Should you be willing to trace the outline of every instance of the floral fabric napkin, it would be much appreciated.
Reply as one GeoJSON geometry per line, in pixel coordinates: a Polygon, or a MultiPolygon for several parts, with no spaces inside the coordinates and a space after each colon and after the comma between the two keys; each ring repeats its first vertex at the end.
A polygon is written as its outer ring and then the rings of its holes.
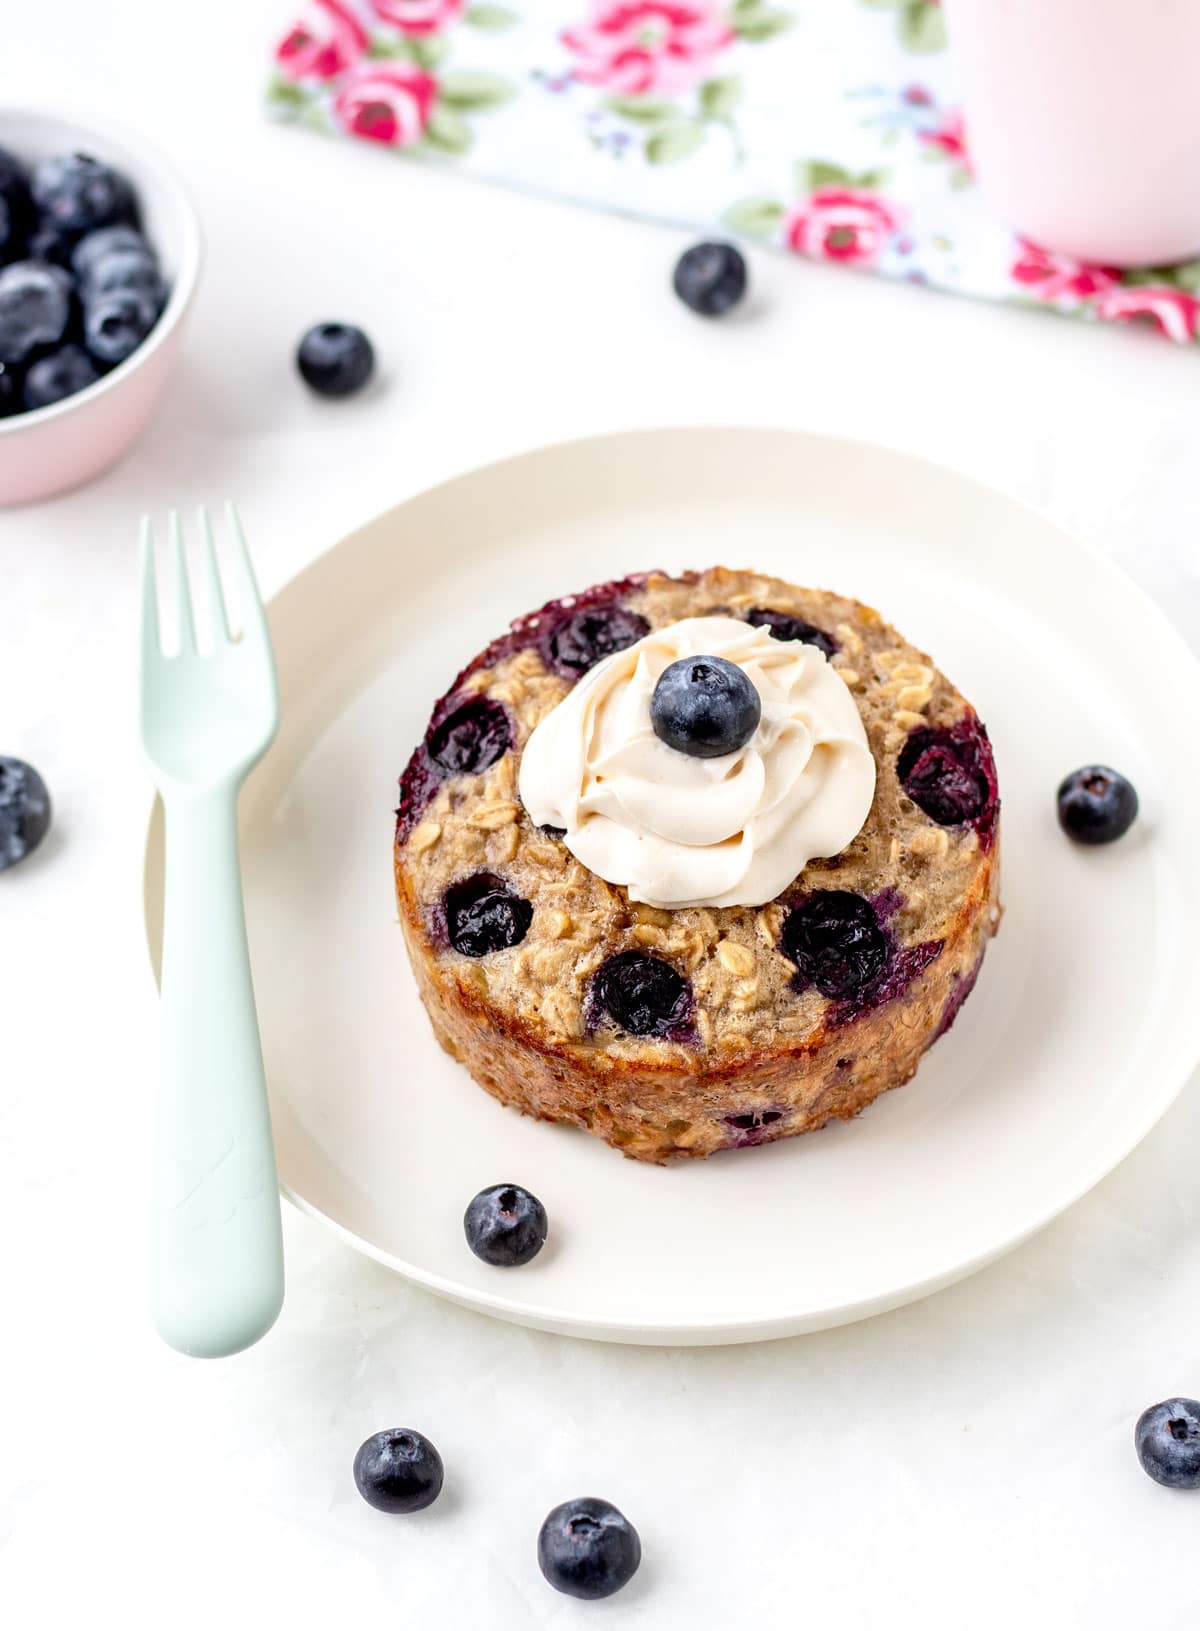
{"type": "Polygon", "coordinates": [[[1200,336],[1200,263],[1130,273],[1073,260],[1018,238],[994,217],[975,187],[938,0],[309,0],[280,38],[267,100],[275,116],[462,169],[470,174],[711,233],[743,235],[794,253],[969,295],[1040,306],[1080,319],[1146,323],[1177,342],[1200,336]]]}

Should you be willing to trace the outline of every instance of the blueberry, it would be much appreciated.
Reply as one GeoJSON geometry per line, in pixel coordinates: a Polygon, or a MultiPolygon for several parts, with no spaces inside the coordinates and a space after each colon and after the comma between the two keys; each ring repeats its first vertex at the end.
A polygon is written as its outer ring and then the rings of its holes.
{"type": "Polygon", "coordinates": [[[22,382],[20,373],[17,369],[0,363],[0,418],[22,411],[23,406],[22,395],[22,382]]]}
{"type": "Polygon", "coordinates": [[[434,1445],[422,1434],[414,1430],[402,1428],[378,1432],[363,1442],[355,1455],[353,1469],[355,1483],[361,1495],[375,1509],[392,1514],[416,1512],[430,1506],[437,1498],[443,1488],[444,1472],[442,1460],[434,1445]]]}
{"type": "Polygon", "coordinates": [[[1187,1398],[1175,1397],[1154,1405],[1143,1412],[1135,1426],[1135,1448],[1143,1470],[1157,1482],[1169,1488],[1184,1489],[1200,1489],[1200,1402],[1187,1398]]]}
{"type": "Polygon", "coordinates": [[[67,269],[75,240],[74,234],[64,232],[52,222],[40,221],[29,234],[25,242],[24,253],[27,259],[67,269]]]}
{"type": "Polygon", "coordinates": [[[81,293],[86,305],[106,294],[117,291],[137,293],[151,305],[156,316],[165,303],[166,291],[164,283],[155,263],[138,250],[127,249],[112,251],[91,261],[81,280],[81,293]]]}
{"type": "Polygon", "coordinates": [[[23,167],[15,156],[0,148],[0,260],[10,259],[20,252],[22,241],[34,221],[34,212],[23,167]]]}
{"type": "Polygon", "coordinates": [[[322,323],[311,328],[302,338],[297,354],[297,367],[306,384],[319,395],[331,398],[340,398],[353,394],[365,385],[374,369],[374,351],[365,333],[356,326],[338,323],[322,323]]]}
{"type": "Polygon", "coordinates": [[[650,721],[656,736],[670,748],[692,757],[715,758],[736,752],[752,738],[761,718],[761,699],[752,681],[742,669],[725,659],[711,655],[680,659],[665,668],[656,685],[650,703],[650,721]]]}
{"type": "Polygon", "coordinates": [[[673,283],[676,294],[693,312],[708,317],[722,316],[739,303],[745,294],[747,283],[747,267],[743,256],[734,245],[724,242],[702,242],[691,247],[681,255],[674,269],[673,283]]]}
{"type": "Polygon", "coordinates": [[[957,825],[977,819],[986,811],[990,797],[988,776],[979,758],[977,745],[957,729],[935,728],[918,728],[911,733],[898,759],[897,772],[905,793],[933,820],[942,825],[957,825]]]}
{"type": "Polygon", "coordinates": [[[515,1185],[500,1184],[481,1191],[471,1201],[464,1216],[464,1228],[468,1245],[474,1254],[485,1262],[494,1266],[520,1266],[532,1260],[540,1251],[546,1240],[548,1228],[547,1214],[541,1202],[527,1190],[515,1185]]]}
{"type": "Polygon", "coordinates": [[[72,153],[44,159],[34,167],[31,184],[34,202],[44,218],[66,231],[83,234],[103,226],[134,219],[133,191],[124,177],[105,163],[88,154],[72,153]]]}
{"type": "Polygon", "coordinates": [[[651,627],[644,618],[612,603],[578,608],[548,626],[540,641],[542,656],[550,668],[567,678],[576,679],[603,658],[632,645],[649,633],[651,627]]]}
{"type": "Polygon", "coordinates": [[[103,260],[113,254],[134,254],[152,266],[157,266],[157,257],[153,248],[139,230],[129,224],[119,224],[90,231],[74,245],[71,258],[72,269],[79,280],[86,281],[92,270],[103,260]]]}
{"type": "Polygon", "coordinates": [[[484,870],[450,886],[444,896],[444,910],[448,937],[455,950],[467,957],[478,958],[519,944],[527,934],[532,920],[533,908],[531,902],[517,894],[497,875],[484,870]]]}
{"type": "Polygon", "coordinates": [[[451,774],[476,774],[498,761],[510,747],[512,740],[511,727],[507,713],[500,703],[484,697],[473,697],[448,714],[429,734],[426,747],[430,758],[440,769],[451,774]]]}
{"type": "Polygon", "coordinates": [[[1098,845],[1113,842],[1128,831],[1138,814],[1139,800],[1133,785],[1121,774],[1105,766],[1093,765],[1075,771],[1062,782],[1057,793],[1058,817],[1062,829],[1075,841],[1087,845],[1098,845]]]}
{"type": "Polygon", "coordinates": [[[99,376],[91,361],[78,346],[69,345],[31,365],[25,377],[24,388],[24,404],[29,411],[44,407],[77,393],[96,381],[99,376]]]}
{"type": "Polygon", "coordinates": [[[641,951],[629,950],[607,959],[591,978],[586,1005],[588,1022],[592,1029],[605,1014],[622,1030],[633,1036],[686,1040],[690,1033],[693,999],[690,984],[670,963],[641,951]]]}
{"type": "Polygon", "coordinates": [[[41,842],[50,826],[51,810],[49,794],[41,777],[33,767],[20,759],[0,756],[0,871],[4,871],[27,857],[41,842]]]}
{"type": "Polygon", "coordinates": [[[14,204],[0,191],[0,263],[10,260],[22,252],[23,236],[23,225],[18,216],[14,204]]]}
{"type": "Polygon", "coordinates": [[[131,290],[114,290],[89,301],[85,307],[84,320],[84,336],[87,350],[96,361],[108,367],[114,366],[125,360],[140,346],[157,321],[157,308],[154,302],[131,290]]]}
{"type": "Polygon", "coordinates": [[[13,197],[28,193],[28,182],[24,165],[16,156],[6,149],[0,148],[0,196],[13,197]]]}
{"type": "Polygon", "coordinates": [[[768,627],[772,637],[782,641],[796,641],[812,645],[823,652],[828,659],[834,657],[840,648],[838,644],[829,634],[801,618],[764,607],[756,607],[749,610],[746,615],[746,620],[753,625],[768,627]]]}
{"type": "Polygon", "coordinates": [[[563,1503],[552,1510],[542,1524],[537,1543],[538,1565],[549,1584],[566,1595],[587,1600],[607,1598],[626,1585],[636,1572],[641,1561],[641,1545],[637,1531],[614,1505],[596,1497],[582,1497],[563,1503]]]}
{"type": "Polygon", "coordinates": [[[781,930],[781,950],[797,967],[796,985],[799,990],[813,986],[829,1000],[846,1000],[860,995],[882,976],[888,963],[889,943],[870,900],[848,891],[817,891],[789,913],[781,930]]]}
{"type": "Polygon", "coordinates": [[[0,363],[21,363],[40,348],[57,344],[66,332],[71,310],[71,285],[69,277],[59,268],[32,261],[22,261],[7,266],[0,273],[0,363]]]}

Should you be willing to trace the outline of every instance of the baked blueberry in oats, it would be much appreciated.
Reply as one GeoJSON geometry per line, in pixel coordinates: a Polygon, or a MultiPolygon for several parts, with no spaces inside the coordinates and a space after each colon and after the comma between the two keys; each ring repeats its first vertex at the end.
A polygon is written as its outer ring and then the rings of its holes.
{"type": "Polygon", "coordinates": [[[862,603],[761,575],[718,568],[671,577],[653,572],[602,584],[519,619],[466,667],[438,703],[401,779],[394,862],[401,921],[420,990],[439,1042],[496,1098],[533,1116],[577,1124],[637,1159],[658,1162],[786,1138],[856,1114],[881,1093],[906,1081],[967,1000],[998,918],[998,787],[990,742],[972,707],[924,655],[862,603]]]}

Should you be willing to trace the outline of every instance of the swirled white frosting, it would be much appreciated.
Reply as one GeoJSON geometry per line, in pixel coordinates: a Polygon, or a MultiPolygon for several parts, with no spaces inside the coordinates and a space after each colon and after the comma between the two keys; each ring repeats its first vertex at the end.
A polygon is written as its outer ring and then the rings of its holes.
{"type": "Polygon", "coordinates": [[[837,855],[857,835],[870,810],[876,773],[860,716],[849,689],[818,648],[800,642],[775,640],[767,630],[724,615],[687,619],[661,629],[596,664],[536,728],[524,748],[519,781],[521,797],[533,821],[565,828],[564,843],[582,864],[608,882],[625,886],[632,900],[659,907],[760,905],[776,897],[813,858],[837,855]],[[715,758],[692,757],[669,747],[654,734],[650,716],[651,697],[662,671],[681,657],[720,655],[743,669],[758,691],[763,711],[756,732],[739,751],[715,758]]]}

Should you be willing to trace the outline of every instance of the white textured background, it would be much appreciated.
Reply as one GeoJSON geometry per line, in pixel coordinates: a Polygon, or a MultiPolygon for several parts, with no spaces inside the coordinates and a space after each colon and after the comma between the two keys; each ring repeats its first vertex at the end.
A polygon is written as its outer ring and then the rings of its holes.
{"type": "MultiPolygon", "coordinates": [[[[64,0],[5,10],[0,98],[114,112],[153,135],[189,177],[207,227],[208,261],[179,386],[138,454],[91,490],[0,518],[0,749],[32,759],[50,781],[59,819],[40,856],[0,881],[0,1623],[20,1631],[88,1625],[105,1610],[123,1627],[380,1626],[475,1628],[808,1626],[823,1631],[1191,1625],[1200,1606],[1196,1500],[1161,1492],[1139,1473],[1129,1442],[1139,1408],[1174,1390],[1200,1393],[1199,1093],[1196,1086],[1118,1173],[1040,1237],[997,1266],[928,1302],[854,1328],[757,1348],[679,1352],[593,1347],[499,1325],[413,1292],[288,1211],[289,1302],[273,1335],[236,1361],[193,1364],[160,1347],[145,1320],[144,1182],[155,1012],[141,937],[138,865],[148,793],[132,747],[131,581],[134,519],[143,508],[238,498],[269,590],[357,521],[439,475],[555,436],[640,423],[753,420],[849,432],[934,456],[1027,498],[1114,553],[1200,644],[1196,472],[1200,465],[1200,356],[1145,338],[981,307],[771,258],[755,261],[756,309],[737,324],[701,326],[665,288],[677,235],[490,190],[265,124],[256,103],[264,62],[288,0],[213,0],[206,6],[64,0]],[[551,1503],[583,1491],[610,1496],[639,1524],[647,1558],[635,1585],[606,1605],[575,1604],[548,1591],[532,1560],[536,1526],[551,1503]],[[348,1476],[354,1448],[370,1430],[400,1422],[427,1430],[447,1460],[446,1496],[422,1517],[388,1521],[361,1503],[348,1476]],[[303,395],[290,370],[296,335],[326,315],[361,321],[376,339],[387,378],[368,399],[327,408],[303,395]]],[[[1195,752],[1195,722],[1181,722],[1180,752],[1195,752]]]]}

